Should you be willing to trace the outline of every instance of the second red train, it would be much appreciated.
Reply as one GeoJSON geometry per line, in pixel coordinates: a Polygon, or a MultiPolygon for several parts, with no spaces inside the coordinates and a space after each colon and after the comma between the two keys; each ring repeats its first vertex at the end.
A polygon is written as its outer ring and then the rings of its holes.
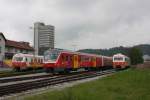
{"type": "Polygon", "coordinates": [[[55,49],[51,49],[53,50],[49,50],[45,52],[44,57],[44,68],[45,68],[47,72],[68,72],[74,70],[80,69],[82,68],[86,70],[93,70],[104,69],[110,67],[114,66],[113,65],[113,59],[112,57],[104,56],[99,55],[91,54],[76,52],[61,50],[55,49]]]}

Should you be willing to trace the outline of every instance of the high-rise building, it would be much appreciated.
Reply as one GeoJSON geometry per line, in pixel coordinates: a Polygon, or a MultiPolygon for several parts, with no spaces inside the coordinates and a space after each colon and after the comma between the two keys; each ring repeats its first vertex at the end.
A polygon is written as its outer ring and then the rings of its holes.
{"type": "Polygon", "coordinates": [[[34,42],[35,54],[38,55],[43,55],[45,50],[47,50],[51,48],[53,49],[54,47],[54,30],[55,30],[54,26],[50,25],[45,25],[45,24],[40,22],[36,22],[35,24],[34,22],[34,42]]]}

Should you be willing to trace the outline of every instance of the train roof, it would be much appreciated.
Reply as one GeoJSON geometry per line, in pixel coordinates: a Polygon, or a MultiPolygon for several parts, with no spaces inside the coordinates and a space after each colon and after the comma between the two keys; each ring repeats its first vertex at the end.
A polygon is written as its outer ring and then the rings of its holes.
{"type": "Polygon", "coordinates": [[[31,54],[28,54],[18,53],[13,56],[22,56],[31,57],[35,56],[36,57],[44,57],[42,56],[35,55],[31,54]]]}
{"type": "MultiPolygon", "coordinates": [[[[76,52],[68,50],[58,49],[50,49],[45,52],[56,51],[62,53],[64,53],[75,54],[80,55],[91,56],[102,57],[102,55],[90,54],[88,53],[76,52]]],[[[105,56],[103,57],[107,57],[109,56],[105,56]]]]}
{"type": "Polygon", "coordinates": [[[120,53],[113,55],[113,57],[126,57],[129,58],[127,56],[120,53]]]}

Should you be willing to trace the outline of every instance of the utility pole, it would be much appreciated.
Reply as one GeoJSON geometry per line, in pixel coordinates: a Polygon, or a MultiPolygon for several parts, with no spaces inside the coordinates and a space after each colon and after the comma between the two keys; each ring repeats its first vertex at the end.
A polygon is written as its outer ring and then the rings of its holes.
{"type": "Polygon", "coordinates": [[[75,44],[72,45],[74,51],[76,51],[76,49],[77,45],[75,44]]]}

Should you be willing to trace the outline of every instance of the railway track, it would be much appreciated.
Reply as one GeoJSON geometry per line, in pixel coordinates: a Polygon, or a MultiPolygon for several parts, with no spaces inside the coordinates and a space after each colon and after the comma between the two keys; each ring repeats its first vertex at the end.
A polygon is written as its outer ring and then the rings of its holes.
{"type": "Polygon", "coordinates": [[[0,85],[0,95],[1,97],[5,95],[8,95],[21,92],[23,91],[27,91],[28,90],[40,88],[52,85],[54,85],[62,83],[69,82],[73,81],[80,80],[88,78],[92,78],[98,76],[109,74],[116,72],[116,71],[111,69],[111,70],[102,71],[100,72],[101,71],[89,72],[84,73],[72,74],[68,75],[70,76],[66,75],[62,75],[55,77],[40,78],[40,79],[29,81],[16,83],[12,84],[4,85],[0,85]]]}
{"type": "Polygon", "coordinates": [[[30,76],[32,75],[28,76],[24,76],[14,77],[10,77],[0,78],[0,83],[5,83],[12,82],[21,81],[35,79],[47,77],[51,77],[53,75],[47,74],[41,75],[40,73],[40,75],[30,76]]]}
{"type": "Polygon", "coordinates": [[[36,73],[34,74],[39,73],[41,73],[45,71],[41,69],[42,70],[38,70],[28,71],[18,72],[12,71],[4,72],[0,72],[0,78],[9,77],[23,75],[31,74],[36,73]]]}
{"type": "MultiPolygon", "coordinates": [[[[49,74],[44,73],[46,74],[44,74],[40,73],[36,74],[37,73],[30,75],[31,74],[27,75],[23,75],[17,76],[6,77],[0,78],[0,83],[6,83],[11,82],[22,81],[34,79],[44,78],[49,77],[57,76],[61,75],[62,76],[61,74],[57,75],[56,73],[55,75],[49,74]]],[[[84,73],[87,71],[82,71],[84,72],[79,72],[69,73],[66,75],[76,74],[80,73],[84,73]]],[[[65,75],[64,73],[63,75],[65,75]]]]}

